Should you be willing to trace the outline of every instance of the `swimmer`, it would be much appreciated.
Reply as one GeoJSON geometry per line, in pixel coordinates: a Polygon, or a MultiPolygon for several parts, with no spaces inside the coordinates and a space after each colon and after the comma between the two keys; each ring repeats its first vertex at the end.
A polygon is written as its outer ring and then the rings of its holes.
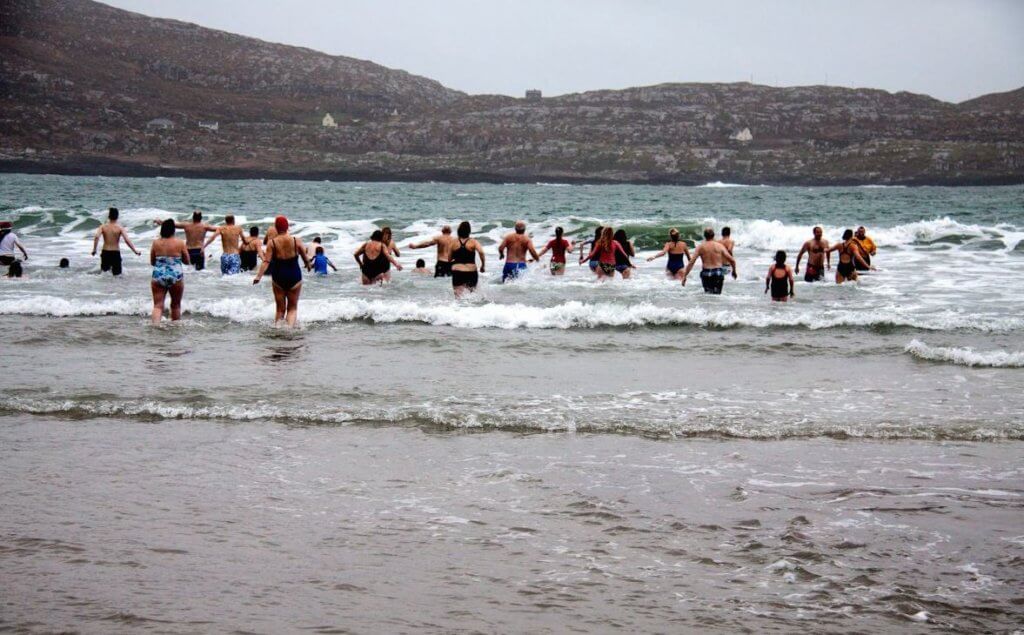
{"type": "Polygon", "coordinates": [[[109,207],[108,212],[108,221],[100,226],[95,232],[91,256],[95,257],[97,249],[99,238],[103,236],[103,248],[100,255],[101,271],[105,272],[109,270],[115,277],[122,274],[122,261],[119,242],[123,239],[126,244],[137,256],[141,255],[140,251],[136,249],[129,238],[125,229],[118,223],[119,211],[116,207],[109,207]]]}
{"type": "Polygon", "coordinates": [[[328,266],[336,272],[337,272],[337,268],[329,258],[325,255],[323,247],[319,246],[315,248],[315,254],[312,260],[312,268],[315,273],[320,276],[328,276],[328,266]]]}
{"type": "Polygon", "coordinates": [[[580,245],[580,250],[579,265],[588,260],[588,265],[591,271],[600,277],[599,270],[599,262],[598,257],[584,256],[585,253],[593,253],[593,247],[601,237],[604,227],[600,226],[595,228],[594,237],[592,240],[586,241],[580,245]],[[590,250],[586,249],[589,244],[590,250]]]}
{"type": "MultiPolygon", "coordinates": [[[[390,270],[393,259],[390,256],[397,258],[401,257],[399,250],[392,237],[392,231],[390,227],[386,226],[381,228],[381,241],[386,247],[389,257],[387,261],[383,263],[383,282],[390,281],[391,277],[390,270]]],[[[399,266],[397,270],[402,270],[399,266]]],[[[397,266],[397,261],[393,261],[395,262],[397,266]]]]}
{"type": "Polygon", "coordinates": [[[259,228],[255,226],[250,227],[249,237],[242,236],[242,243],[239,249],[240,262],[242,271],[251,271],[257,269],[259,261],[264,259],[263,245],[259,238],[259,228]]]}
{"type": "Polygon", "coordinates": [[[665,243],[662,250],[647,259],[648,263],[668,253],[668,261],[666,267],[666,275],[670,278],[682,280],[683,276],[682,271],[685,265],[685,261],[691,259],[689,250],[685,242],[680,239],[679,231],[675,228],[669,229],[669,242],[665,243]]]}
{"type": "MultiPolygon", "coordinates": [[[[204,241],[206,233],[216,231],[217,227],[204,223],[201,211],[195,210],[192,216],[192,221],[188,223],[175,222],[175,227],[184,230],[190,261],[196,271],[204,270],[205,266],[205,260],[204,241]]],[[[154,220],[155,225],[162,225],[163,220],[154,220]]]]}
{"type": "Polygon", "coordinates": [[[69,259],[67,258],[61,258],[59,262],[59,268],[64,269],[65,269],[69,268],[70,264],[69,259]]]}
{"type": "Polygon", "coordinates": [[[283,320],[290,327],[295,325],[297,318],[297,307],[302,287],[302,274],[299,262],[300,256],[308,270],[312,267],[301,240],[288,234],[289,222],[285,216],[281,215],[275,218],[275,237],[268,242],[266,253],[266,258],[253,282],[254,285],[258,284],[268,269],[271,271],[272,287],[275,303],[275,327],[283,320]]]}
{"type": "Polygon", "coordinates": [[[835,278],[836,284],[841,284],[847,280],[855,281],[858,279],[857,268],[858,263],[866,269],[875,270],[875,268],[864,261],[861,256],[861,252],[854,238],[853,230],[847,229],[843,235],[843,241],[831,247],[828,251],[837,251],[839,255],[835,278]]]}
{"type": "Polygon", "coordinates": [[[813,238],[805,242],[798,253],[795,269],[797,275],[800,271],[800,262],[805,252],[809,255],[804,278],[805,282],[814,282],[824,279],[826,269],[831,270],[831,252],[828,241],[822,238],[823,230],[819,225],[813,228],[813,238]]]}
{"type": "Polygon", "coordinates": [[[540,259],[531,239],[526,234],[526,225],[525,221],[520,220],[515,223],[514,232],[506,235],[498,247],[499,260],[505,259],[502,275],[502,283],[519,277],[527,270],[526,255],[528,251],[534,260],[540,259]]]}
{"type": "Polygon", "coordinates": [[[619,244],[622,249],[621,251],[616,251],[615,258],[616,261],[615,268],[621,275],[623,279],[629,279],[634,268],[630,260],[630,256],[636,256],[633,241],[629,241],[625,230],[619,229],[614,234],[613,238],[619,244]]]}
{"type": "Polygon", "coordinates": [[[425,275],[429,275],[431,272],[427,270],[425,260],[423,259],[416,259],[415,267],[412,272],[418,274],[425,275]]]}
{"type": "MultiPolygon", "coordinates": [[[[732,257],[734,254],[734,242],[731,236],[731,227],[726,226],[721,229],[721,238],[717,241],[723,245],[732,257]]],[[[726,275],[732,272],[729,264],[724,264],[723,269],[726,275]]]]}
{"type": "Polygon", "coordinates": [[[795,297],[795,290],[793,270],[789,266],[785,264],[786,258],[786,252],[782,250],[778,250],[775,256],[775,262],[769,267],[765,282],[765,293],[771,292],[771,297],[772,301],[781,302],[785,302],[789,299],[795,297]]]}
{"type": "Polygon", "coordinates": [[[159,238],[152,242],[150,254],[150,262],[153,267],[151,282],[151,289],[153,300],[151,319],[152,325],[159,325],[163,315],[166,296],[170,293],[171,303],[171,321],[178,321],[181,316],[181,302],[184,290],[184,283],[182,265],[190,265],[188,249],[185,242],[175,237],[176,224],[173,219],[166,219],[161,225],[159,238]]]}
{"type": "Polygon", "coordinates": [[[733,279],[737,279],[737,266],[734,258],[721,243],[714,240],[714,230],[709,227],[704,230],[704,242],[697,246],[692,257],[682,275],[682,286],[686,285],[686,280],[697,259],[701,258],[702,268],[700,275],[704,293],[718,295],[722,293],[725,275],[723,264],[727,263],[731,265],[731,274],[733,279]]]}
{"type": "Polygon", "coordinates": [[[464,221],[458,226],[456,244],[452,252],[452,282],[455,295],[458,299],[466,292],[475,292],[478,285],[478,274],[485,272],[485,257],[483,249],[479,242],[471,237],[471,226],[468,221],[464,221]],[[479,273],[476,265],[477,255],[480,259],[479,273]]]}
{"type": "Polygon", "coordinates": [[[215,228],[214,233],[206,241],[203,246],[204,251],[219,235],[222,241],[222,248],[223,252],[220,259],[221,275],[234,275],[242,272],[242,264],[240,252],[240,246],[243,241],[243,229],[235,224],[235,216],[229,213],[225,218],[225,225],[215,228]]]}
{"type": "Polygon", "coordinates": [[[871,264],[871,257],[877,254],[877,247],[874,241],[866,235],[866,228],[863,226],[859,226],[854,235],[856,243],[861,252],[861,256],[864,262],[867,266],[863,268],[859,262],[856,266],[858,271],[867,271],[871,264]]]}
{"type": "MultiPolygon", "coordinates": [[[[16,236],[13,232],[13,224],[9,221],[0,221],[0,265],[7,266],[11,268],[17,265],[18,276],[8,276],[11,277],[20,277],[22,268],[15,255],[15,249],[20,250],[25,261],[29,260],[27,252],[16,236]]],[[[9,274],[13,271],[9,269],[9,274]]]]}
{"type": "Polygon", "coordinates": [[[322,240],[322,236],[317,236],[312,239],[312,243],[307,246],[307,255],[311,260],[315,257],[317,248],[323,247],[322,240]]]}
{"type": "Polygon", "coordinates": [[[543,256],[550,250],[552,254],[549,267],[552,276],[563,276],[565,272],[566,259],[565,254],[573,252],[573,246],[571,242],[563,238],[564,231],[562,227],[555,227],[555,237],[548,242],[538,255],[538,259],[543,256]]]}
{"type": "Polygon", "coordinates": [[[402,267],[389,252],[385,243],[382,230],[375,230],[368,241],[362,244],[354,253],[354,257],[362,273],[362,285],[370,285],[375,283],[382,284],[388,280],[387,272],[392,264],[401,272],[402,267]]]}
{"type": "Polygon", "coordinates": [[[441,233],[435,236],[430,240],[417,243],[409,243],[407,248],[415,250],[432,246],[436,246],[436,254],[437,258],[435,264],[434,277],[447,277],[451,276],[451,252],[456,240],[451,235],[451,227],[445,224],[441,229],[441,233]]]}
{"type": "Polygon", "coordinates": [[[603,227],[599,238],[594,244],[588,259],[592,260],[596,257],[598,263],[597,274],[599,279],[614,277],[616,269],[616,259],[618,254],[627,255],[620,243],[614,240],[612,227],[603,227]]]}

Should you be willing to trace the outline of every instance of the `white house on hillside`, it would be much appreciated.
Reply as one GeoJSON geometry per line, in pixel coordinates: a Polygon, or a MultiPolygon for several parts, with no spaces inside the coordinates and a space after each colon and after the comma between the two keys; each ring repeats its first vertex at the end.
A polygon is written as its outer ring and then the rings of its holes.
{"type": "Polygon", "coordinates": [[[335,128],[338,126],[337,125],[334,119],[330,113],[326,113],[323,118],[322,123],[322,127],[335,128]]]}

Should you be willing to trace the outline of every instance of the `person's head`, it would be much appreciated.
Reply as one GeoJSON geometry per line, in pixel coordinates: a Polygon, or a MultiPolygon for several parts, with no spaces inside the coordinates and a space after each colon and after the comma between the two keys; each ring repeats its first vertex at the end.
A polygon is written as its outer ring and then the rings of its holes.
{"type": "Polygon", "coordinates": [[[669,231],[669,238],[673,243],[677,243],[680,239],[680,234],[677,228],[672,227],[669,231]]]}
{"type": "Polygon", "coordinates": [[[383,241],[383,236],[382,231],[378,229],[373,231],[370,237],[370,241],[381,242],[383,241]]]}
{"type": "Polygon", "coordinates": [[[0,237],[5,236],[12,231],[13,225],[11,221],[0,221],[0,237]]]}
{"type": "Polygon", "coordinates": [[[162,222],[160,230],[160,236],[163,238],[169,238],[174,236],[175,232],[175,221],[172,219],[167,219],[162,222]]]}
{"type": "Polygon", "coordinates": [[[392,239],[392,231],[389,226],[385,226],[381,228],[382,241],[389,244],[392,239]]]}
{"type": "Polygon", "coordinates": [[[259,228],[256,226],[251,226],[249,232],[251,237],[258,237],[259,235],[259,228]]]}
{"type": "Polygon", "coordinates": [[[65,269],[64,268],[69,268],[69,259],[67,258],[61,258],[59,262],[59,268],[65,269]]]}
{"type": "Polygon", "coordinates": [[[709,241],[714,239],[715,235],[715,231],[710,227],[706,227],[703,233],[704,238],[709,241]]]}
{"type": "Polygon", "coordinates": [[[595,228],[594,235],[594,241],[596,241],[600,239],[603,230],[603,226],[598,226],[595,228]]]}
{"type": "Polygon", "coordinates": [[[192,217],[192,222],[197,223],[201,222],[203,217],[201,212],[197,210],[195,212],[194,210],[192,217]]]}
{"type": "Polygon", "coordinates": [[[724,238],[729,238],[731,235],[731,228],[727,226],[722,228],[721,232],[721,236],[724,238]]]}
{"type": "Polygon", "coordinates": [[[282,215],[275,217],[274,226],[278,234],[287,234],[289,227],[289,222],[286,216],[282,215]]]}
{"type": "Polygon", "coordinates": [[[816,240],[821,240],[821,239],[823,235],[823,228],[819,226],[815,226],[813,229],[813,235],[816,240]]]}
{"type": "Polygon", "coordinates": [[[234,225],[235,223],[235,218],[233,214],[229,214],[225,216],[225,223],[228,225],[234,225]]]}
{"type": "Polygon", "coordinates": [[[419,269],[425,268],[426,264],[424,259],[417,259],[416,264],[416,268],[419,269]]]}
{"type": "Polygon", "coordinates": [[[8,278],[18,278],[22,277],[23,271],[21,261],[16,260],[9,266],[8,273],[8,278]]]}
{"type": "Polygon", "coordinates": [[[313,238],[313,243],[317,244],[318,245],[322,244],[322,239],[320,236],[316,236],[318,237],[313,238]]]}
{"type": "Polygon", "coordinates": [[[775,255],[775,261],[776,265],[780,267],[784,266],[786,259],[787,255],[784,250],[778,250],[775,255]]]}
{"type": "Polygon", "coordinates": [[[450,225],[443,225],[441,229],[441,233],[444,235],[450,235],[452,230],[450,225]]]}
{"type": "Polygon", "coordinates": [[[118,208],[114,207],[110,207],[108,210],[108,219],[111,221],[117,221],[119,217],[119,212],[118,208]]]}
{"type": "Polygon", "coordinates": [[[471,224],[467,221],[462,221],[459,225],[457,229],[457,234],[459,238],[464,239],[469,239],[471,232],[471,224]]]}
{"type": "Polygon", "coordinates": [[[850,229],[846,229],[842,235],[842,239],[845,241],[852,239],[853,235],[853,231],[850,229]]]}
{"type": "Polygon", "coordinates": [[[554,232],[555,236],[556,239],[561,240],[563,236],[564,232],[563,228],[559,226],[555,228],[554,232]]]}
{"type": "Polygon", "coordinates": [[[316,255],[323,255],[324,253],[324,248],[322,247],[316,247],[316,249],[315,251],[316,255]]]}
{"type": "Polygon", "coordinates": [[[628,238],[627,234],[624,229],[620,229],[614,232],[614,240],[619,243],[625,248],[628,246],[628,238]]]}
{"type": "Polygon", "coordinates": [[[859,226],[856,231],[855,234],[858,239],[861,239],[865,238],[866,234],[866,228],[863,226],[859,226]]]}
{"type": "Polygon", "coordinates": [[[525,233],[526,229],[526,222],[521,220],[516,222],[514,227],[515,233],[521,235],[525,233]]]}

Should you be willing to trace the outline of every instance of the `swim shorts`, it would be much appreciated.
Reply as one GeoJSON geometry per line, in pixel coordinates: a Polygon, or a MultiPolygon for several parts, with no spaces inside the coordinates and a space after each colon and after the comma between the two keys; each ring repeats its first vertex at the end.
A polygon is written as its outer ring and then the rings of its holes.
{"type": "Polygon", "coordinates": [[[464,286],[474,290],[478,284],[478,271],[465,272],[452,270],[451,275],[453,288],[464,286]]]}
{"type": "Polygon", "coordinates": [[[721,294],[725,278],[723,268],[703,269],[700,274],[702,285],[705,293],[712,294],[721,294]]]}
{"type": "Polygon", "coordinates": [[[239,254],[222,254],[220,260],[220,267],[222,275],[232,275],[241,273],[241,259],[239,254]]]}
{"type": "Polygon", "coordinates": [[[437,261],[435,267],[434,277],[449,277],[452,275],[451,262],[437,261]]]}
{"type": "Polygon", "coordinates": [[[112,250],[104,250],[100,252],[101,272],[111,271],[114,276],[120,276],[122,272],[122,259],[120,251],[112,250]]]}
{"type": "Polygon", "coordinates": [[[194,266],[195,270],[198,271],[205,269],[205,254],[203,250],[198,248],[189,248],[188,251],[190,263],[194,266]]]}
{"type": "Polygon", "coordinates": [[[516,262],[512,263],[506,263],[503,268],[502,281],[503,283],[509,279],[515,279],[521,276],[526,271],[527,267],[526,263],[522,262],[516,262]]]}

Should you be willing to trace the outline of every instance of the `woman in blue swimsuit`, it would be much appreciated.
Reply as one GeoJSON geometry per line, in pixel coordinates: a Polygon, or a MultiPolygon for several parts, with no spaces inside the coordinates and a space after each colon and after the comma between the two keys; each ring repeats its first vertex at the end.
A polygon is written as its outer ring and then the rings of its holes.
{"type": "Polygon", "coordinates": [[[162,318],[166,297],[169,293],[171,297],[171,321],[180,320],[181,312],[181,302],[184,290],[184,285],[182,265],[190,264],[188,253],[185,242],[175,237],[175,223],[173,219],[168,219],[161,224],[160,237],[151,244],[150,261],[153,268],[151,284],[153,303],[151,318],[152,324],[159,325],[162,318]]]}
{"type": "Polygon", "coordinates": [[[685,260],[690,258],[689,250],[686,243],[680,239],[680,234],[676,228],[671,228],[669,232],[669,242],[665,243],[662,250],[647,259],[649,262],[668,253],[668,260],[666,268],[666,274],[669,278],[682,279],[682,271],[685,265],[685,260]]]}
{"type": "Polygon", "coordinates": [[[301,256],[308,272],[311,266],[306,249],[301,240],[288,234],[289,223],[287,217],[279,216],[275,219],[276,236],[267,243],[266,258],[252,284],[258,284],[267,270],[271,270],[272,286],[276,307],[275,326],[278,326],[283,318],[288,326],[294,326],[297,318],[297,307],[302,285],[302,274],[299,262],[301,256]]]}

